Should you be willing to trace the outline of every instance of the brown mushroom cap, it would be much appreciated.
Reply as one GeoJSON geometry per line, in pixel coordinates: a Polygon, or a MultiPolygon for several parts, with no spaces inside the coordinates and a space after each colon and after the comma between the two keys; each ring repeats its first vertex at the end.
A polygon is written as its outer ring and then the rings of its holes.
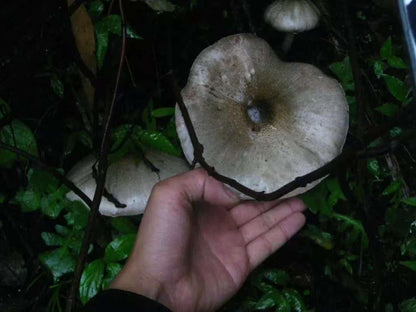
{"type": "MultiPolygon", "coordinates": [[[[158,182],[169,177],[188,171],[189,167],[183,159],[160,152],[149,149],[146,153],[146,157],[154,166],[160,170],[159,173],[153,171],[144,162],[132,156],[127,156],[109,166],[105,186],[107,191],[117,199],[121,203],[126,205],[125,209],[116,207],[114,203],[103,197],[100,205],[99,212],[103,215],[115,217],[120,216],[143,214],[153,186],[158,182]]],[[[96,186],[95,180],[92,174],[92,167],[96,161],[95,157],[91,155],[85,158],[75,165],[70,171],[67,176],[77,186],[92,200],[96,186]]],[[[66,197],[71,200],[80,200],[78,196],[72,192],[69,192],[66,197]]]]}
{"type": "MultiPolygon", "coordinates": [[[[217,172],[235,179],[240,183],[256,191],[271,192],[294,180],[326,164],[341,152],[348,129],[348,107],[344,92],[337,81],[327,76],[314,66],[300,63],[287,63],[280,61],[267,43],[263,40],[251,34],[238,34],[224,38],[201,52],[192,65],[187,84],[181,93],[188,110],[198,138],[204,147],[204,158],[217,172]]],[[[176,111],[176,125],[185,156],[190,163],[193,159],[193,148],[182,116],[177,106],[176,111]]],[[[293,196],[313,187],[317,182],[286,195],[293,196]]]]}
{"type": "Polygon", "coordinates": [[[267,7],[264,17],[266,21],[279,31],[288,32],[301,32],[313,29],[318,25],[320,16],[320,10],[309,0],[277,0],[267,7]]]}

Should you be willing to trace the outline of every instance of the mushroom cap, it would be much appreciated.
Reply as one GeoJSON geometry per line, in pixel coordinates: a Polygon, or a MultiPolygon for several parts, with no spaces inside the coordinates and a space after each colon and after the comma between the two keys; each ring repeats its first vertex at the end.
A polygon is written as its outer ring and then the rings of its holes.
{"type": "MultiPolygon", "coordinates": [[[[115,217],[120,216],[135,215],[144,213],[152,188],[157,182],[178,174],[188,171],[189,167],[183,159],[160,152],[152,150],[148,150],[145,154],[146,158],[157,168],[160,170],[159,173],[152,171],[144,162],[130,155],[125,157],[109,166],[105,186],[107,191],[117,199],[121,203],[127,206],[124,208],[117,208],[114,203],[103,197],[100,205],[99,212],[103,215],[115,217]]],[[[92,167],[96,160],[93,155],[89,155],[74,166],[66,176],[76,185],[92,200],[96,186],[95,180],[92,174],[92,167]]],[[[66,197],[70,200],[80,200],[78,196],[73,192],[69,192],[66,197]]]]}
{"type": "MultiPolygon", "coordinates": [[[[294,180],[328,163],[342,151],[348,129],[348,107],[344,92],[337,81],[327,76],[314,66],[300,63],[286,63],[279,60],[269,45],[262,39],[250,34],[238,34],[224,38],[201,52],[192,65],[187,84],[182,91],[183,100],[188,110],[198,138],[204,148],[203,158],[220,173],[234,179],[247,187],[257,191],[271,192],[294,180]]],[[[190,163],[193,159],[193,147],[181,113],[177,105],[176,110],[176,126],[185,156],[190,163]]],[[[297,195],[313,187],[317,181],[290,193],[286,197],[297,195]]]]}
{"type": "Polygon", "coordinates": [[[301,32],[313,29],[318,25],[320,14],[319,9],[309,0],[277,0],[267,7],[265,14],[265,20],[277,30],[285,32],[301,32]]]}

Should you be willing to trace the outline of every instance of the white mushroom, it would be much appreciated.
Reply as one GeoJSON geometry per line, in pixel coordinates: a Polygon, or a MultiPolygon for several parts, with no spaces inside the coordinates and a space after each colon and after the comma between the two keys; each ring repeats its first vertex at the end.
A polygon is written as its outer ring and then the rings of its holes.
{"type": "Polygon", "coordinates": [[[287,33],[282,46],[283,53],[287,53],[291,46],[296,33],[313,29],[318,25],[320,16],[320,10],[309,0],[277,0],[268,7],[265,12],[265,20],[279,31],[287,33]]]}
{"type": "MultiPolygon", "coordinates": [[[[159,181],[178,174],[188,171],[189,167],[183,159],[156,151],[148,150],[145,155],[147,159],[161,171],[155,172],[141,160],[136,159],[132,156],[127,156],[120,160],[110,165],[108,169],[105,187],[108,192],[118,201],[127,206],[123,208],[116,207],[114,203],[103,196],[99,210],[101,214],[111,217],[142,214],[144,211],[153,186],[159,181]]],[[[68,174],[68,178],[76,185],[92,200],[95,191],[96,185],[92,172],[92,167],[96,160],[94,156],[90,155],[83,159],[72,168],[68,174]]],[[[71,200],[80,200],[78,196],[72,192],[69,192],[66,197],[71,200]]]]}
{"type": "MultiPolygon", "coordinates": [[[[198,138],[204,147],[204,159],[220,173],[234,179],[247,187],[257,191],[271,192],[294,180],[328,163],[342,151],[348,128],[348,107],[344,92],[337,81],[328,77],[312,65],[297,63],[287,63],[280,61],[267,43],[254,35],[246,34],[238,34],[224,38],[201,52],[192,65],[187,84],[182,91],[183,100],[188,110],[198,138]]],[[[181,113],[177,105],[176,110],[176,123],[184,154],[190,163],[193,159],[193,148],[181,113]]],[[[314,182],[303,188],[299,188],[286,196],[293,196],[313,187],[318,182],[314,182]]]]}

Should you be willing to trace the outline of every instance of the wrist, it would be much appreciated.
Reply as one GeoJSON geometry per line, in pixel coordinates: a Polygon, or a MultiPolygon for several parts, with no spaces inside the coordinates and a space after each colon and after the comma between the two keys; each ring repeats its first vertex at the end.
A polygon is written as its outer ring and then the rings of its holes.
{"type": "Polygon", "coordinates": [[[109,288],[114,289],[118,289],[135,293],[141,295],[165,305],[165,303],[160,301],[160,296],[162,288],[161,283],[154,278],[148,274],[144,272],[133,272],[127,268],[123,268],[123,270],[118,274],[114,280],[110,285],[109,288]]]}

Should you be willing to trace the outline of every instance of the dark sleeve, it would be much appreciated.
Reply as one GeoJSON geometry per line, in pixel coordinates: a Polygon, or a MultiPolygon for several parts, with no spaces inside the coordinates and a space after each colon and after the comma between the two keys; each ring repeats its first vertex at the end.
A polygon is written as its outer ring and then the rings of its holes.
{"type": "Polygon", "coordinates": [[[114,289],[110,289],[102,292],[97,295],[90,300],[81,312],[171,312],[171,311],[159,303],[148,298],[131,292],[114,289]]]}

